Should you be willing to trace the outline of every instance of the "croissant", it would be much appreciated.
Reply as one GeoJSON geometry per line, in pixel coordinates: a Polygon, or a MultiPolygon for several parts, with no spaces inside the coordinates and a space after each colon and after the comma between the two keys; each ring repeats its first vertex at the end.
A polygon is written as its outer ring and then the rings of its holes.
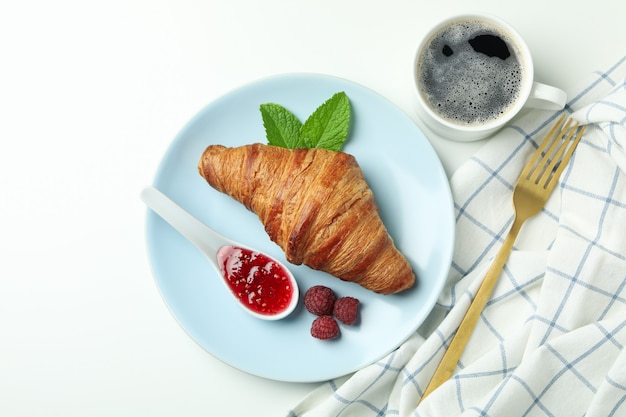
{"type": "Polygon", "coordinates": [[[259,216],[270,239],[282,248],[288,261],[296,265],[304,264],[314,269],[324,271],[343,280],[357,283],[366,289],[385,294],[396,293],[409,288],[414,284],[416,277],[408,261],[395,246],[381,219],[372,193],[355,158],[350,154],[322,149],[288,149],[271,145],[253,144],[232,148],[216,145],[209,146],[203,153],[198,166],[199,172],[213,188],[234,198],[259,216]]]}

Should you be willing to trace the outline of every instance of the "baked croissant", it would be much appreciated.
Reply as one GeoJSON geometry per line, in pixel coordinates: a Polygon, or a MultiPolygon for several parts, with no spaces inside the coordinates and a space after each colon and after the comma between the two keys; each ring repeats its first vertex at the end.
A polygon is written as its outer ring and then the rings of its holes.
{"type": "Polygon", "coordinates": [[[381,219],[372,193],[355,158],[347,153],[320,149],[291,149],[259,144],[253,144],[234,148],[211,144],[204,152],[198,166],[199,172],[213,188],[230,196],[258,215],[271,239],[283,249],[289,262],[298,265],[302,263],[314,269],[324,271],[343,280],[357,283],[370,290],[385,294],[396,293],[411,287],[417,278],[407,260],[396,248],[381,219]]]}

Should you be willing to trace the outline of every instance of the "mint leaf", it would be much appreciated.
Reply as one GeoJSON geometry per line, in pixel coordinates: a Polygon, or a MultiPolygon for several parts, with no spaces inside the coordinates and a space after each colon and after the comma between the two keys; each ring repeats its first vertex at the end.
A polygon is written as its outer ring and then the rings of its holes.
{"type": "Polygon", "coordinates": [[[282,106],[274,103],[267,103],[260,106],[263,122],[265,128],[268,144],[293,149],[299,147],[304,147],[300,141],[300,131],[302,124],[296,116],[288,110],[282,106]]]}
{"type": "Polygon", "coordinates": [[[346,139],[350,122],[350,104],[347,95],[343,92],[339,92],[334,95],[319,107],[309,117],[302,126],[300,131],[301,141],[307,148],[324,148],[332,150],[339,151],[346,139]]]}
{"type": "Polygon", "coordinates": [[[350,122],[351,111],[349,99],[343,91],[334,95],[314,111],[303,124],[295,115],[281,105],[273,103],[262,104],[260,108],[267,139],[269,145],[284,147],[289,149],[302,148],[322,148],[339,151],[347,138],[350,122]]]}

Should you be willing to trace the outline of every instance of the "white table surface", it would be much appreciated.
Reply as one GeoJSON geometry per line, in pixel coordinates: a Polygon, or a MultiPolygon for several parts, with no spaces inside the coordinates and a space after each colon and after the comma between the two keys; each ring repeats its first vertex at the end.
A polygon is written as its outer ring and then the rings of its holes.
{"type": "MultiPolygon", "coordinates": [[[[422,33],[441,18],[471,9],[497,14],[515,26],[526,39],[535,58],[536,80],[566,88],[594,70],[608,67],[624,54],[626,4],[621,0],[598,0],[581,5],[567,0],[508,2],[496,0],[428,2],[415,0],[318,0],[312,1],[258,0],[143,0],[81,1],[3,0],[0,4],[0,416],[280,416],[318,385],[285,383],[254,377],[221,363],[193,342],[172,317],[159,294],[149,268],[144,237],[146,209],[138,198],[141,188],[151,183],[160,159],[179,129],[203,106],[236,87],[265,76],[294,72],[325,73],[353,80],[382,94],[415,118],[410,73],[411,57],[422,33]]],[[[446,141],[425,130],[449,174],[483,144],[446,141]]]]}

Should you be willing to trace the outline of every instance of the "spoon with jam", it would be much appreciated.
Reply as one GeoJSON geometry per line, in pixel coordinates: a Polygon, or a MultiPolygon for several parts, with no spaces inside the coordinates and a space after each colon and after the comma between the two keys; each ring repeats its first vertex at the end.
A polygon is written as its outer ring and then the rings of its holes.
{"type": "Polygon", "coordinates": [[[201,222],[154,187],[147,187],[141,193],[141,198],[146,205],[166,221],[191,242],[206,256],[222,278],[229,292],[248,313],[255,317],[266,320],[278,320],[288,316],[295,308],[298,302],[299,291],[296,280],[288,269],[281,263],[268,255],[229,239],[221,235],[201,222]]]}

